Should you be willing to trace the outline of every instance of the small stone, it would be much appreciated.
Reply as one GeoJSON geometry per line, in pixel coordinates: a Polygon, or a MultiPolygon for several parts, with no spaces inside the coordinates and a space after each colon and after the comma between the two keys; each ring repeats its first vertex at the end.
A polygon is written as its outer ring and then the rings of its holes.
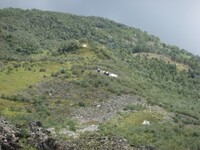
{"type": "Polygon", "coordinates": [[[100,108],[101,107],[100,103],[98,106],[97,104],[97,108],[100,108]]]}

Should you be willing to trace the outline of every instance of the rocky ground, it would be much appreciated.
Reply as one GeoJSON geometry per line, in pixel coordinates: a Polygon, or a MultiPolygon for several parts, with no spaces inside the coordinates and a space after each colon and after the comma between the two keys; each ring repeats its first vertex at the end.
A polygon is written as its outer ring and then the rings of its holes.
{"type": "Polygon", "coordinates": [[[7,121],[6,120],[5,118],[1,117],[0,118],[0,150],[16,150],[21,148],[20,144],[19,143],[20,132],[13,126],[7,121]]]}
{"type": "Polygon", "coordinates": [[[142,98],[134,96],[126,95],[122,95],[124,96],[118,96],[110,98],[106,101],[100,102],[98,102],[89,107],[82,107],[78,109],[73,109],[71,112],[72,117],[77,120],[81,123],[92,122],[103,122],[108,120],[115,116],[118,113],[125,110],[124,109],[125,107],[130,104],[137,104],[146,105],[146,102],[142,98]]]}
{"type": "Polygon", "coordinates": [[[67,140],[69,141],[64,141],[59,139],[55,137],[52,137],[50,132],[42,127],[42,124],[39,122],[31,122],[30,125],[31,135],[28,140],[30,144],[34,145],[37,149],[48,150],[155,150],[155,148],[147,146],[143,146],[137,147],[131,146],[126,139],[113,135],[114,136],[109,136],[101,135],[95,132],[94,133],[84,134],[84,136],[80,136],[79,138],[71,139],[67,140]]]}
{"type": "MultiPolygon", "coordinates": [[[[108,136],[102,135],[98,133],[98,124],[106,121],[117,115],[118,112],[122,112],[128,104],[137,104],[146,105],[146,102],[142,98],[134,96],[126,95],[122,95],[124,96],[119,96],[111,98],[106,101],[99,102],[93,105],[94,106],[81,107],[78,109],[72,109],[71,114],[75,120],[80,123],[79,129],[78,127],[76,131],[70,131],[69,129],[65,128],[60,129],[59,132],[55,132],[55,128],[43,129],[41,122],[34,122],[30,123],[30,127],[31,135],[28,140],[30,144],[39,149],[50,150],[61,150],[65,149],[76,150],[82,149],[81,150],[111,150],[111,149],[116,150],[153,150],[156,148],[145,146],[136,147],[129,144],[127,140],[121,137],[113,135],[108,136]],[[58,137],[62,135],[69,139],[66,141],[59,139],[61,138],[58,137]],[[88,124],[92,122],[95,124],[88,124]],[[84,125],[87,124],[89,125],[84,125]]],[[[164,111],[160,108],[152,107],[148,107],[149,111],[164,111]]]]}
{"type": "MultiPolygon", "coordinates": [[[[129,113],[130,110],[125,110],[125,108],[129,105],[139,105],[144,106],[144,110],[142,111],[150,112],[154,112],[159,114],[163,116],[163,120],[161,121],[165,122],[165,121],[173,123],[174,122],[173,119],[174,113],[169,112],[164,109],[164,108],[157,106],[148,105],[146,101],[142,98],[137,96],[125,95],[121,95],[123,96],[118,96],[110,98],[106,101],[100,102],[97,103],[92,106],[88,107],[81,107],[78,109],[72,109],[71,112],[72,117],[76,120],[81,124],[84,124],[89,122],[98,123],[96,124],[101,123],[109,120],[115,116],[119,113],[121,113],[125,112],[129,113]]],[[[138,111],[136,110],[131,110],[131,112],[138,111]]]]}
{"type": "MultiPolygon", "coordinates": [[[[76,131],[70,131],[69,129],[65,128],[60,129],[59,132],[55,132],[55,128],[51,128],[47,129],[43,128],[42,123],[38,121],[34,121],[29,123],[30,131],[28,134],[27,139],[28,143],[38,149],[47,150],[80,150],[78,149],[85,150],[121,150],[154,150],[154,147],[145,146],[135,147],[134,145],[130,145],[128,141],[124,138],[113,135],[106,136],[98,133],[98,124],[109,120],[115,116],[120,112],[125,112],[124,108],[130,104],[139,104],[145,106],[146,109],[143,111],[150,111],[157,112],[163,115],[164,119],[165,120],[173,122],[172,118],[173,114],[168,112],[162,108],[158,106],[151,106],[147,105],[146,101],[140,97],[128,95],[123,95],[110,98],[106,101],[98,102],[90,106],[80,107],[77,109],[71,109],[71,115],[80,125],[76,131]],[[69,140],[63,140],[58,136],[64,136],[69,140]]],[[[19,140],[19,131],[15,128],[2,117],[0,117],[0,149],[11,150],[20,149],[19,140]]]]}
{"type": "MultiPolygon", "coordinates": [[[[172,118],[173,114],[168,112],[164,109],[158,106],[151,106],[142,98],[138,96],[130,95],[122,95],[120,96],[110,96],[105,100],[99,101],[101,100],[93,101],[90,105],[82,106],[76,106],[72,105],[69,112],[69,116],[77,122],[77,127],[76,131],[71,131],[68,127],[59,129],[56,132],[54,127],[47,129],[43,128],[42,124],[38,121],[30,123],[30,132],[27,138],[28,143],[38,149],[47,150],[61,150],[65,149],[76,150],[82,149],[81,150],[93,149],[98,150],[111,150],[109,149],[118,150],[154,150],[154,147],[143,146],[139,147],[131,146],[126,139],[113,135],[107,136],[98,134],[98,128],[99,124],[107,121],[111,119],[117,115],[121,113],[129,113],[130,110],[124,110],[129,105],[135,105],[139,104],[146,108],[142,111],[156,112],[163,115],[164,119],[168,121],[173,122],[172,118]],[[71,140],[62,140],[59,136],[64,137],[71,140]]],[[[0,118],[0,148],[12,150],[13,149],[19,149],[20,145],[18,144],[17,131],[11,126],[7,122],[4,118],[0,118]],[[4,148],[8,146],[10,148],[4,148]]],[[[52,84],[48,92],[44,90],[38,90],[39,95],[47,95],[51,100],[56,99],[57,95],[60,95],[60,91],[63,97],[70,97],[70,95],[67,95],[67,90],[71,90],[75,91],[75,87],[71,86],[68,84],[60,84],[64,86],[61,88],[57,88],[57,84],[52,84]],[[50,91],[51,95],[48,95],[50,91]],[[59,93],[55,92],[59,91],[59,93]]],[[[27,97],[30,97],[31,93],[27,92],[28,93],[27,97]]],[[[29,90],[33,93],[33,88],[29,90]]],[[[135,111],[132,109],[131,113],[135,111]]],[[[40,89],[46,89],[45,87],[40,89]]],[[[45,84],[43,86],[39,85],[42,87],[47,84],[45,84]]]]}
{"type": "MultiPolygon", "coordinates": [[[[142,111],[156,112],[163,115],[163,120],[173,122],[172,116],[175,114],[168,112],[164,109],[158,106],[152,106],[148,105],[146,101],[142,98],[137,96],[125,95],[121,96],[111,97],[106,101],[97,102],[90,106],[79,107],[77,108],[72,107],[70,116],[71,115],[73,119],[77,121],[79,125],[76,131],[70,131],[67,127],[61,129],[56,132],[54,127],[47,129],[43,128],[42,123],[38,121],[34,121],[29,124],[30,130],[28,134],[27,139],[28,143],[38,149],[47,150],[80,150],[78,149],[85,150],[92,149],[99,150],[111,150],[109,149],[118,150],[153,150],[156,148],[145,146],[135,147],[134,145],[130,145],[126,139],[113,135],[107,136],[98,134],[98,125],[113,118],[119,113],[128,112],[124,109],[129,104],[135,105],[139,104],[140,105],[145,106],[145,110],[142,111]],[[59,136],[67,138],[69,140],[62,140],[59,136]]],[[[0,117],[0,149],[11,150],[20,149],[19,140],[19,131],[15,128],[2,117],[0,117]]]]}

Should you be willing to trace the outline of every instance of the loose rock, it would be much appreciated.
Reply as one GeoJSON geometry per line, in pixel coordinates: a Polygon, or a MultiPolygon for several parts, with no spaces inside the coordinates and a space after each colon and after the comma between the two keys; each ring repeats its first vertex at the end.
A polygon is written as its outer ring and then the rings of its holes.
{"type": "Polygon", "coordinates": [[[7,121],[6,120],[5,118],[1,117],[0,118],[0,150],[17,150],[21,148],[20,144],[19,143],[19,139],[18,135],[19,131],[7,121]]]}

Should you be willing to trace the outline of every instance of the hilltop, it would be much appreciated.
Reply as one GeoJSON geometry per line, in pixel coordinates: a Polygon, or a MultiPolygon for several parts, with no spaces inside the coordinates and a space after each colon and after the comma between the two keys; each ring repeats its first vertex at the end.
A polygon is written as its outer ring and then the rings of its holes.
{"type": "MultiPolygon", "coordinates": [[[[61,140],[61,147],[67,145],[71,148],[84,149],[88,147],[92,148],[105,149],[115,145],[115,149],[125,148],[130,149],[195,149],[199,149],[200,131],[200,108],[200,58],[178,47],[162,43],[159,38],[137,29],[104,18],[77,16],[72,14],[35,10],[26,10],[10,8],[0,10],[0,97],[0,114],[18,128],[20,133],[19,142],[23,149],[35,149],[35,142],[29,129],[29,123],[34,121],[39,128],[43,125],[45,137],[43,143],[59,145],[61,140]],[[103,70],[117,75],[117,77],[105,76],[103,70]],[[150,121],[150,125],[142,125],[144,120],[150,121]],[[100,73],[97,72],[97,67],[101,69],[100,73]],[[47,130],[52,133],[47,135],[47,130]],[[58,143],[54,143],[57,139],[58,143]]],[[[32,127],[32,132],[37,133],[32,127]]]]}

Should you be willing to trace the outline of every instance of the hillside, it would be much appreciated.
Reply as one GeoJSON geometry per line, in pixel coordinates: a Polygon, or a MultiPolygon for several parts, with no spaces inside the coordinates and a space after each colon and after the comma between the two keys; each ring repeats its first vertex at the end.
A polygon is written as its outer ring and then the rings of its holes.
{"type": "MultiPolygon", "coordinates": [[[[200,58],[184,50],[161,42],[159,38],[135,28],[126,26],[104,18],[78,16],[70,14],[35,10],[25,10],[10,8],[0,10],[0,106],[0,114],[18,128],[20,133],[19,142],[23,149],[35,149],[37,144],[32,136],[35,130],[29,131],[30,122],[38,121],[44,128],[51,131],[51,135],[46,135],[42,142],[53,144],[52,139],[58,140],[65,149],[108,149],[115,145],[114,149],[167,149],[198,150],[200,146],[200,110],[200,58]],[[104,70],[117,75],[117,77],[103,75],[104,70]],[[150,125],[142,125],[144,120],[150,121],[150,125]],[[97,72],[97,67],[101,69],[100,73],[97,72]]],[[[39,149],[46,149],[43,147],[39,146],[39,149]]]]}

